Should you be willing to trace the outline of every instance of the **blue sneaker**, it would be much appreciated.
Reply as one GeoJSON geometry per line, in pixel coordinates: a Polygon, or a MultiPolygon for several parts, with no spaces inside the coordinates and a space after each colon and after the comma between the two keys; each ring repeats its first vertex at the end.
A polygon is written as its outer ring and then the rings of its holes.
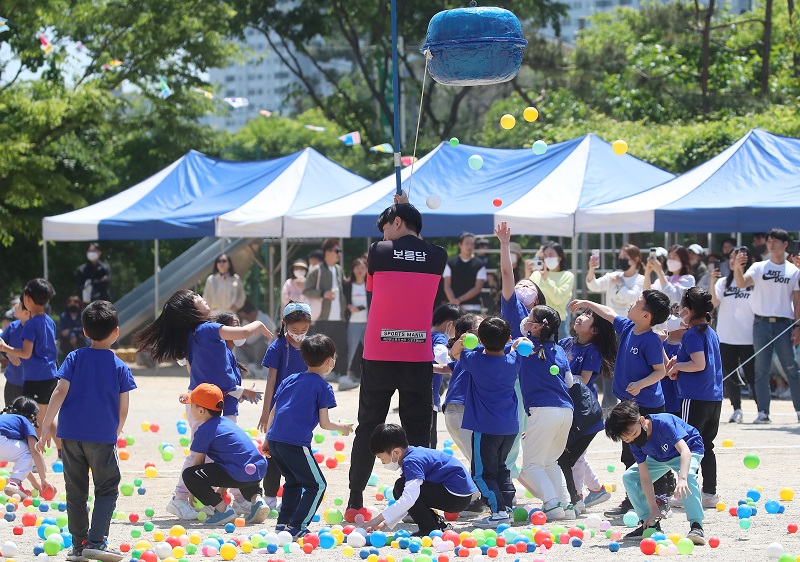
{"type": "Polygon", "coordinates": [[[275,533],[279,533],[279,532],[287,530],[288,526],[285,524],[277,524],[275,528],[275,533]]]}
{"type": "Polygon", "coordinates": [[[584,504],[587,508],[607,501],[611,498],[611,494],[604,489],[606,488],[601,488],[598,492],[591,491],[587,494],[583,500],[584,504]]]}
{"type": "Polygon", "coordinates": [[[237,515],[235,511],[228,505],[226,511],[222,512],[217,511],[210,517],[205,520],[205,523],[209,525],[223,525],[232,522],[236,519],[237,515]]]}
{"type": "Polygon", "coordinates": [[[287,525],[286,531],[290,533],[295,541],[303,537],[308,533],[308,529],[298,529],[288,526],[287,525]]]}
{"type": "Polygon", "coordinates": [[[271,512],[270,508],[260,494],[258,494],[252,498],[251,507],[249,515],[246,519],[246,523],[260,523],[266,520],[271,512]]]}

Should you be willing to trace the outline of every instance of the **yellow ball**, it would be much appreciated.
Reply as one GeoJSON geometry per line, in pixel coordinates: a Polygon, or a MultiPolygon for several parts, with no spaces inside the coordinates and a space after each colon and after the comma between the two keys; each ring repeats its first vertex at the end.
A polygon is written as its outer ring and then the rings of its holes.
{"type": "Polygon", "coordinates": [[[0,476],[0,488],[5,488],[5,487],[7,484],[7,479],[4,477],[0,476]]]}
{"type": "Polygon", "coordinates": [[[125,521],[127,518],[126,514],[122,512],[117,512],[116,519],[119,521],[125,521]]]}
{"type": "Polygon", "coordinates": [[[145,421],[141,423],[141,427],[142,431],[147,432],[150,430],[150,423],[146,421],[145,421]]]}
{"type": "Polygon", "coordinates": [[[724,502],[718,502],[716,505],[716,509],[721,512],[725,510],[727,506],[726,505],[724,502]]]}
{"type": "Polygon", "coordinates": [[[346,545],[345,545],[342,550],[342,554],[346,557],[350,557],[354,555],[354,550],[352,546],[346,545]]]}
{"type": "Polygon", "coordinates": [[[784,488],[780,490],[780,499],[783,501],[791,501],[794,497],[794,493],[793,489],[789,488],[784,488]]]}
{"type": "Polygon", "coordinates": [[[163,562],[178,562],[178,558],[174,557],[175,556],[171,556],[164,559],[163,562]]]}
{"type": "Polygon", "coordinates": [[[432,544],[432,539],[428,536],[424,536],[426,537],[422,537],[421,543],[423,547],[430,547],[432,544]]]}
{"type": "Polygon", "coordinates": [[[251,542],[247,541],[243,541],[240,546],[241,549],[243,553],[250,553],[253,549],[253,545],[251,542]]]}
{"type": "Polygon", "coordinates": [[[227,561],[232,560],[235,558],[238,552],[236,547],[231,544],[223,544],[220,548],[219,553],[222,558],[227,561]]]}
{"type": "Polygon", "coordinates": [[[202,540],[202,536],[198,533],[191,533],[193,534],[189,535],[189,540],[191,544],[198,545],[202,540]]]}
{"type": "Polygon", "coordinates": [[[683,536],[677,533],[672,533],[667,537],[669,541],[673,543],[677,546],[678,541],[682,538],[683,538],[683,536]]]}
{"type": "Polygon", "coordinates": [[[344,453],[340,452],[335,452],[334,457],[338,463],[343,463],[346,459],[346,457],[344,453]]]}
{"type": "Polygon", "coordinates": [[[500,124],[503,129],[508,130],[513,129],[516,123],[516,119],[511,114],[505,114],[500,120],[500,124]]]}
{"type": "Polygon", "coordinates": [[[153,533],[153,539],[157,542],[163,542],[165,538],[165,534],[163,531],[159,530],[154,530],[153,533]]]}
{"type": "Polygon", "coordinates": [[[724,448],[728,448],[733,447],[734,444],[732,440],[730,439],[725,439],[724,441],[723,439],[722,446],[724,448]]]}
{"type": "Polygon", "coordinates": [[[148,478],[156,478],[158,475],[157,469],[152,466],[150,466],[145,469],[145,477],[148,478]]]}
{"type": "Polygon", "coordinates": [[[523,115],[524,119],[528,122],[533,122],[537,120],[539,115],[538,110],[534,107],[529,107],[524,110],[523,115]]]}
{"type": "Polygon", "coordinates": [[[336,539],[337,543],[337,545],[341,545],[343,543],[345,535],[341,529],[337,529],[333,528],[330,533],[336,539]]]}
{"type": "Polygon", "coordinates": [[[186,528],[180,525],[174,525],[170,530],[170,536],[178,538],[185,534],[186,534],[186,528]]]}
{"type": "Polygon", "coordinates": [[[626,141],[620,139],[613,142],[612,145],[612,149],[616,155],[625,155],[628,149],[628,145],[626,141]]]}
{"type": "Polygon", "coordinates": [[[367,562],[377,562],[378,560],[378,556],[375,554],[370,554],[367,558],[367,562]]]}
{"type": "Polygon", "coordinates": [[[761,485],[757,485],[753,487],[763,494],[763,489],[761,485]]]}
{"type": "Polygon", "coordinates": [[[388,555],[386,556],[387,562],[395,562],[395,558],[391,555],[388,555]]]}
{"type": "Polygon", "coordinates": [[[177,559],[179,559],[183,557],[185,553],[185,549],[183,547],[179,546],[175,546],[172,550],[172,556],[177,559]]]}
{"type": "Polygon", "coordinates": [[[141,550],[145,550],[152,549],[152,544],[150,541],[146,540],[139,540],[135,545],[135,549],[141,550]]]}

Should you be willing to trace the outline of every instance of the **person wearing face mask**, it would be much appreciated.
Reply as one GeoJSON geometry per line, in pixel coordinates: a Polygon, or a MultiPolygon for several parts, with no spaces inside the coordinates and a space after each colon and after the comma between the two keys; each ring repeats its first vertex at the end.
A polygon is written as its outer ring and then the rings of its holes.
{"type": "Polygon", "coordinates": [[[338,431],[347,437],[352,431],[353,423],[334,422],[330,420],[329,410],[337,406],[332,386],[323,377],[332,371],[336,362],[336,349],[332,339],[322,334],[317,334],[303,340],[300,349],[302,359],[308,367],[301,372],[290,375],[279,385],[275,393],[274,405],[268,420],[262,450],[270,460],[270,464],[276,464],[285,478],[281,509],[277,521],[276,532],[288,531],[295,541],[307,533],[307,528],[322,501],[327,485],[324,477],[311,451],[312,432],[318,425],[322,430],[338,431]]]}
{"type": "Polygon", "coordinates": [[[705,249],[697,243],[690,245],[687,249],[689,253],[690,262],[692,269],[692,273],[696,281],[697,286],[699,286],[707,290],[709,290],[710,279],[709,268],[703,260],[706,253],[705,249]]]}
{"type": "Polygon", "coordinates": [[[644,268],[640,249],[632,244],[625,244],[618,254],[618,260],[615,271],[604,274],[601,278],[596,278],[595,271],[599,266],[599,258],[591,257],[589,263],[589,268],[586,281],[587,288],[591,291],[606,294],[606,303],[617,315],[625,316],[630,305],[636,301],[642,293],[644,281],[644,268]]]}
{"type": "Polygon", "coordinates": [[[296,260],[292,265],[292,277],[286,280],[281,291],[281,301],[284,308],[290,301],[299,302],[307,302],[306,298],[303,294],[305,284],[305,280],[308,269],[308,265],[303,260],[296,260]]]}
{"type": "Polygon", "coordinates": [[[559,314],[562,320],[558,337],[564,338],[569,336],[569,313],[566,306],[573,299],[574,281],[574,276],[572,272],[565,269],[565,255],[561,245],[553,241],[548,241],[543,244],[537,256],[543,261],[542,269],[534,271],[529,277],[541,290],[547,300],[548,305],[555,309],[559,314]]]}
{"type": "MultiPolygon", "coordinates": [[[[249,371],[251,377],[265,379],[267,374],[266,370],[261,363],[272,340],[271,338],[264,338],[258,334],[256,334],[237,344],[234,349],[234,353],[237,359],[246,365],[249,371]]],[[[246,300],[243,306],[239,311],[238,316],[246,323],[258,321],[263,323],[269,331],[273,332],[277,331],[274,321],[265,313],[260,310],[256,309],[250,301],[246,300]]]]}
{"type": "Polygon", "coordinates": [[[83,333],[83,328],[81,318],[81,301],[80,297],[73,295],[67,299],[65,310],[61,313],[57,327],[59,343],[59,353],[61,360],[72,351],[87,345],[86,339],[83,333]]]}
{"type": "Polygon", "coordinates": [[[659,290],[668,296],[671,305],[680,304],[684,293],[689,288],[696,285],[695,278],[692,274],[692,268],[688,250],[680,245],[673,245],[669,250],[666,265],[669,275],[666,275],[659,261],[654,258],[648,258],[645,271],[643,290],[659,290]],[[653,283],[651,273],[656,273],[657,278],[653,283]]]}
{"type": "Polygon", "coordinates": [[[86,255],[87,261],[78,267],[76,273],[76,280],[77,290],[84,304],[88,304],[97,300],[102,300],[111,301],[109,289],[111,277],[111,268],[107,263],[100,260],[102,252],[98,243],[94,242],[88,246],[86,255]]]}
{"type": "MultiPolygon", "coordinates": [[[[261,416],[257,427],[261,431],[266,432],[276,390],[283,380],[293,374],[305,371],[307,367],[300,352],[302,342],[306,339],[312,321],[310,306],[306,303],[289,302],[283,310],[283,320],[277,337],[269,347],[263,359],[262,364],[268,371],[261,416]]],[[[277,496],[280,485],[281,474],[276,463],[270,463],[263,483],[265,500],[273,510],[277,505],[277,496]]]]}
{"type": "Polygon", "coordinates": [[[393,424],[380,424],[372,432],[369,443],[371,454],[378,458],[385,469],[401,473],[394,486],[393,493],[396,501],[364,525],[368,531],[390,529],[399,524],[408,513],[419,528],[414,537],[428,537],[433,530],[443,531],[448,528],[446,521],[434,509],[450,513],[459,513],[469,505],[473,496],[478,491],[465,467],[455,457],[434,449],[410,446],[403,427],[393,424]]]}

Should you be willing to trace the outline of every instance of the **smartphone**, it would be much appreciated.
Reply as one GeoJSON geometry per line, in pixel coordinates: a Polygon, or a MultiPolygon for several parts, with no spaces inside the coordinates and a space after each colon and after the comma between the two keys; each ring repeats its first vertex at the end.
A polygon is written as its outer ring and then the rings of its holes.
{"type": "Polygon", "coordinates": [[[593,249],[591,253],[591,255],[592,259],[599,260],[600,253],[599,249],[593,249]]]}
{"type": "Polygon", "coordinates": [[[533,260],[534,270],[542,270],[543,268],[543,261],[540,259],[535,259],[533,260]]]}
{"type": "Polygon", "coordinates": [[[717,269],[718,269],[718,263],[715,261],[713,261],[708,263],[708,267],[710,272],[712,272],[717,269]]]}
{"type": "Polygon", "coordinates": [[[749,254],[749,248],[746,246],[740,246],[735,249],[737,253],[740,253],[749,254]]]}
{"type": "Polygon", "coordinates": [[[653,259],[657,259],[657,248],[650,248],[649,258],[653,259]]]}

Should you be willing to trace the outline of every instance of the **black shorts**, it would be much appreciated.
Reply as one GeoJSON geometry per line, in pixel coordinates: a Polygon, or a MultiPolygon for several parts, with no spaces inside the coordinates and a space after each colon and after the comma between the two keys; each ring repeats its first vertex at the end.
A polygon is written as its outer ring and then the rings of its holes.
{"type": "Polygon", "coordinates": [[[24,395],[23,387],[12,383],[6,380],[4,391],[4,400],[6,407],[9,407],[14,400],[19,397],[24,395]]]}
{"type": "Polygon", "coordinates": [[[37,404],[44,405],[49,404],[52,395],[56,387],[58,382],[57,378],[37,381],[24,381],[23,386],[23,391],[24,395],[36,401],[37,404]]]}

